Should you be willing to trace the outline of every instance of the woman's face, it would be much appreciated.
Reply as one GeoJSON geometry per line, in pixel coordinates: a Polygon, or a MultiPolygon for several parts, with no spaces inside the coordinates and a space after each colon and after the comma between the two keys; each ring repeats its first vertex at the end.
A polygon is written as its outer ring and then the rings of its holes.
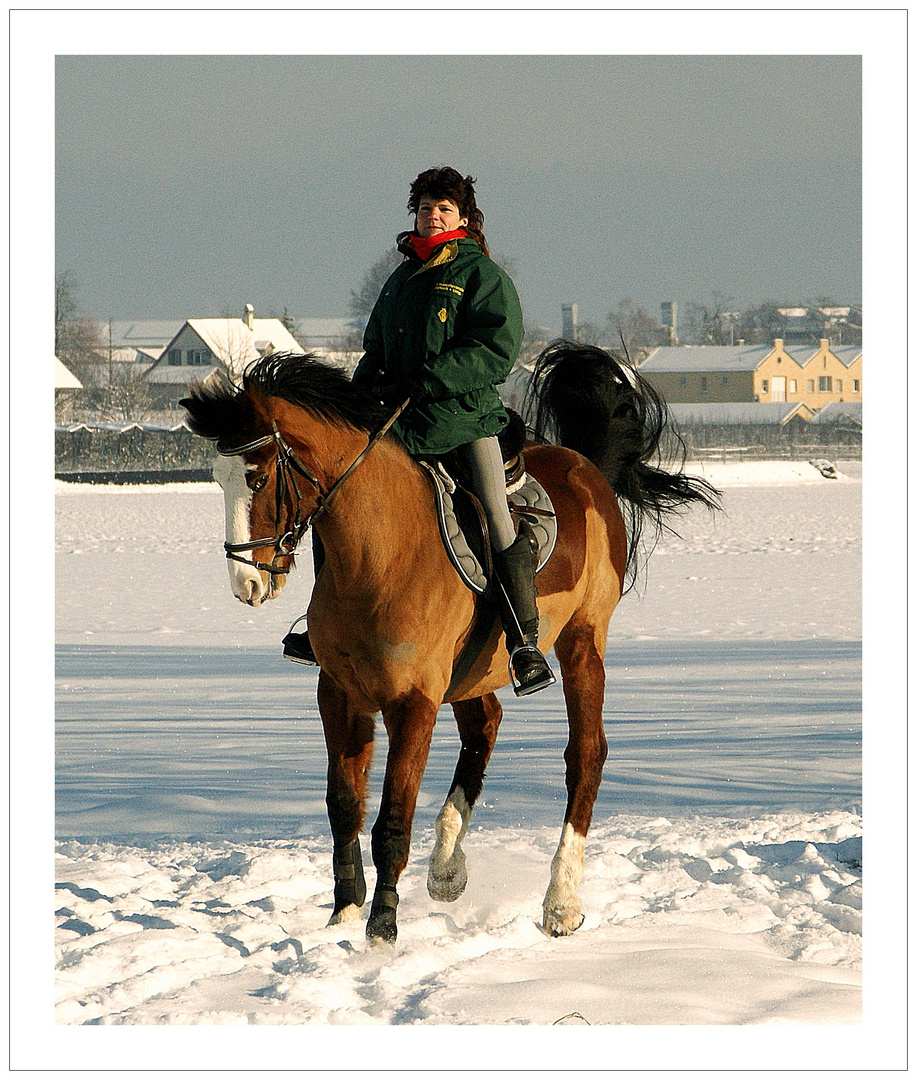
{"type": "Polygon", "coordinates": [[[457,204],[448,198],[435,198],[431,196],[422,196],[419,202],[415,222],[416,232],[422,237],[427,238],[463,227],[468,223],[467,218],[462,217],[457,204]]]}

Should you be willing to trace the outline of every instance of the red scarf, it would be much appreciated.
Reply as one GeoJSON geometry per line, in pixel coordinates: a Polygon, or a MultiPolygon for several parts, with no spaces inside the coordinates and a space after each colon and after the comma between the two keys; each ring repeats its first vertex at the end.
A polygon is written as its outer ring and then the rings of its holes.
{"type": "Polygon", "coordinates": [[[437,248],[444,243],[451,240],[467,237],[467,232],[463,227],[449,232],[436,234],[430,237],[422,237],[412,233],[409,238],[415,252],[422,262],[426,262],[437,248]]]}

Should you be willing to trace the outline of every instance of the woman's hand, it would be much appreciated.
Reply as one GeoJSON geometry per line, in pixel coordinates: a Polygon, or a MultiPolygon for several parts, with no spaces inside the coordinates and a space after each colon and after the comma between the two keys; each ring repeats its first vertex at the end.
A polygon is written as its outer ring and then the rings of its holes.
{"type": "Polygon", "coordinates": [[[410,379],[402,379],[393,381],[379,382],[373,388],[373,394],[385,405],[392,408],[396,408],[409,398],[413,405],[419,404],[428,398],[428,394],[421,381],[410,379]]]}

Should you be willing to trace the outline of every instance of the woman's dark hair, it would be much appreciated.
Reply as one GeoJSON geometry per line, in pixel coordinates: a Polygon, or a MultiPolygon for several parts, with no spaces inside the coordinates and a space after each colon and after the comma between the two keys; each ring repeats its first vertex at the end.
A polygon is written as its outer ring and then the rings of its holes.
{"type": "Polygon", "coordinates": [[[469,175],[464,177],[455,169],[448,167],[430,168],[422,173],[411,184],[407,208],[410,213],[417,214],[421,197],[428,196],[436,199],[447,198],[455,202],[462,216],[468,219],[466,230],[469,236],[477,242],[485,255],[489,256],[489,250],[482,230],[484,219],[483,212],[477,207],[474,188],[475,178],[469,175]]]}

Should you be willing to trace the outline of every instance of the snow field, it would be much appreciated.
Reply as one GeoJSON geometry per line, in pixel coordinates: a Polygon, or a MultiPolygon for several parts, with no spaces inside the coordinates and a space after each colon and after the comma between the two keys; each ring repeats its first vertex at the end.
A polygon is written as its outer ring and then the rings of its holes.
{"type": "Polygon", "coordinates": [[[432,845],[432,834],[418,838],[416,857],[403,880],[399,942],[393,949],[369,946],[361,925],[326,927],[332,905],[330,849],[301,841],[152,844],[140,848],[61,841],[58,852],[58,1024],[553,1024],[574,1013],[590,1024],[762,1024],[794,1021],[855,1023],[859,1017],[861,823],[855,815],[838,813],[730,823],[727,831],[718,819],[614,819],[592,829],[587,846],[587,877],[582,889],[587,921],[574,937],[559,944],[542,936],[538,900],[555,839],[551,830],[474,832],[468,845],[471,880],[466,894],[454,905],[433,903],[426,895],[424,861],[432,845]]]}

